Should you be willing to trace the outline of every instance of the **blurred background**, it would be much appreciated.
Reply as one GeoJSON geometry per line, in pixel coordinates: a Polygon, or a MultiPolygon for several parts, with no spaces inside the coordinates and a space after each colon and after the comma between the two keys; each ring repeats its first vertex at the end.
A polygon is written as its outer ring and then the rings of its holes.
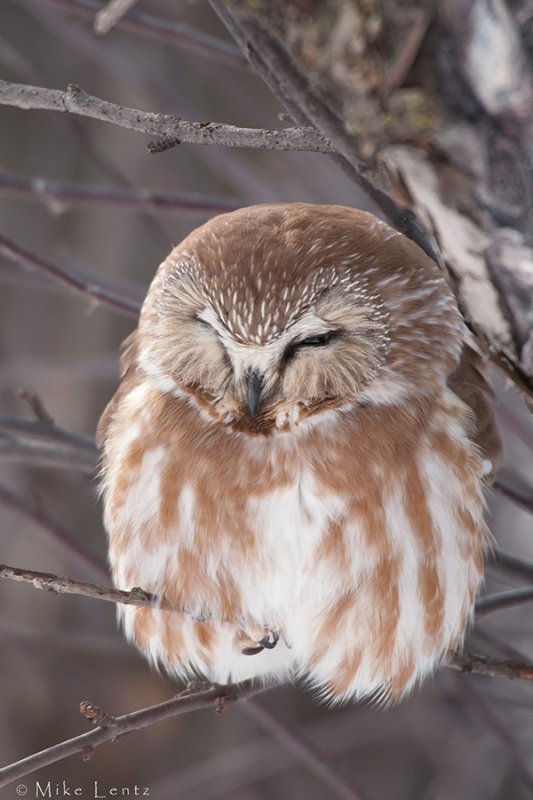
{"type": "MultiPolygon", "coordinates": [[[[366,706],[325,710],[298,687],[274,689],[259,698],[267,712],[249,703],[238,703],[220,716],[209,710],[178,717],[98,748],[89,761],[74,756],[22,780],[33,798],[37,779],[41,785],[83,787],[84,797],[94,797],[94,781],[104,797],[111,787],[148,787],[154,800],[354,797],[321,781],[294,744],[302,736],[314,745],[331,768],[365,789],[369,798],[440,800],[520,800],[533,797],[533,686],[525,682],[466,676],[444,668],[405,703],[391,710],[366,706]]],[[[1,106],[0,226],[3,234],[42,259],[103,284],[136,301],[141,301],[155,270],[173,246],[211,214],[200,206],[295,200],[366,207],[366,200],[325,155],[266,152],[183,145],[155,155],[147,152],[147,137],[98,122],[45,111],[25,111],[1,106]],[[201,195],[196,211],[172,205],[149,211],[135,197],[118,207],[100,197],[90,201],[43,193],[43,184],[14,183],[13,175],[103,187],[150,188],[201,195]]],[[[95,37],[89,20],[55,0],[0,0],[0,71],[5,80],[61,89],[74,82],[89,93],[134,108],[172,113],[189,120],[211,120],[253,127],[282,128],[281,109],[264,84],[241,61],[207,2],[144,1],[142,11],[171,22],[184,23],[228,42],[215,58],[179,47],[176,35],[165,43],[119,26],[103,39],[95,37]]],[[[2,581],[0,585],[0,761],[3,765],[89,729],[78,711],[80,700],[89,700],[115,716],[169,698],[178,688],[164,676],[154,674],[117,630],[113,605],[82,598],[36,592],[31,586],[2,581]]],[[[118,348],[135,321],[0,256],[0,416],[30,420],[33,412],[19,394],[21,389],[37,393],[57,425],[90,437],[118,379],[118,348]]],[[[12,447],[4,430],[0,449],[0,560],[11,565],[104,582],[98,563],[105,562],[106,545],[95,482],[89,470],[31,464],[33,457],[12,447]],[[78,548],[61,545],[58,527],[68,532],[78,548]],[[26,508],[15,510],[13,492],[26,508]]],[[[489,495],[490,525],[501,549],[533,562],[531,515],[533,504],[533,426],[516,393],[493,375],[507,458],[501,481],[523,499],[522,508],[500,492],[489,495]]],[[[471,631],[466,650],[533,662],[530,605],[487,615],[471,631]]],[[[524,585],[508,571],[489,567],[486,589],[489,593],[524,585]]],[[[16,797],[14,784],[0,791],[2,799],[16,797]]]]}

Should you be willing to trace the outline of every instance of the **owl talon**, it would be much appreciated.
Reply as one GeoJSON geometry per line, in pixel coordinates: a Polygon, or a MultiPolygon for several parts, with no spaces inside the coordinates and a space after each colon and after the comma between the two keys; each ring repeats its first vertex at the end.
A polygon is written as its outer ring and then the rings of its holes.
{"type": "Polygon", "coordinates": [[[258,654],[264,650],[265,648],[261,645],[256,645],[258,646],[248,647],[244,648],[241,652],[243,655],[250,656],[258,654]]]}
{"type": "Polygon", "coordinates": [[[275,648],[279,640],[280,636],[278,631],[269,631],[268,634],[259,640],[258,644],[265,648],[270,650],[275,648]]]}

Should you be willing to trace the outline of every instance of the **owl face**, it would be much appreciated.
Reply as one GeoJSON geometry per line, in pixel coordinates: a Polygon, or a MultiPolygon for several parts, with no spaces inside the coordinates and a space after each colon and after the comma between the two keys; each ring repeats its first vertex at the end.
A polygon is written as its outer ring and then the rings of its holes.
{"type": "MultiPolygon", "coordinates": [[[[409,269],[388,275],[390,252],[383,252],[384,231],[393,231],[369,215],[362,215],[380,233],[377,237],[370,228],[361,230],[360,217],[330,220],[309,227],[309,207],[303,205],[255,207],[215,218],[189,236],[162,264],[150,289],[141,318],[141,365],[162,390],[187,395],[215,419],[235,429],[255,432],[290,429],[304,419],[347,403],[368,402],[368,391],[380,376],[386,382],[394,356],[391,347],[398,310],[394,303],[394,285],[398,282],[405,300],[409,269]],[[283,212],[290,207],[290,218],[283,212]]],[[[413,290],[416,294],[416,270],[412,268],[413,290]]],[[[392,364],[396,382],[403,376],[392,364]]],[[[415,355],[420,343],[413,342],[411,356],[415,355]]],[[[404,370],[411,362],[403,357],[404,370]]]]}

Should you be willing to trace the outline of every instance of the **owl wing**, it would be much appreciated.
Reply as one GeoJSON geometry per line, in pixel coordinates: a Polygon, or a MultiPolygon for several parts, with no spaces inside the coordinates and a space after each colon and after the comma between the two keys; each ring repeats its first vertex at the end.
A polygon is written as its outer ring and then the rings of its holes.
{"type": "Polygon", "coordinates": [[[491,468],[486,477],[487,482],[491,483],[502,460],[503,454],[501,438],[497,427],[495,414],[490,399],[494,397],[494,392],[487,379],[484,362],[480,353],[469,344],[465,343],[459,364],[448,380],[449,388],[473,411],[473,426],[471,437],[481,450],[483,457],[490,462],[491,468]]]}
{"type": "Polygon", "coordinates": [[[137,379],[137,358],[138,344],[137,342],[138,334],[136,329],[123,342],[120,362],[121,370],[121,379],[119,387],[110,401],[104,410],[98,423],[96,434],[96,442],[99,449],[102,449],[105,443],[109,427],[118,406],[123,396],[127,394],[137,379]]]}

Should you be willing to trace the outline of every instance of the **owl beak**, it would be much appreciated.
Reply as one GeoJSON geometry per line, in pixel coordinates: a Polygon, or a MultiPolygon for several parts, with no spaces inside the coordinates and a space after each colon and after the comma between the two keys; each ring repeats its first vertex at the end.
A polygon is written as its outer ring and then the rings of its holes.
{"type": "Polygon", "coordinates": [[[247,392],[246,396],[249,413],[252,419],[257,416],[261,398],[261,393],[263,385],[263,376],[254,370],[248,373],[246,380],[246,384],[247,392]]]}

